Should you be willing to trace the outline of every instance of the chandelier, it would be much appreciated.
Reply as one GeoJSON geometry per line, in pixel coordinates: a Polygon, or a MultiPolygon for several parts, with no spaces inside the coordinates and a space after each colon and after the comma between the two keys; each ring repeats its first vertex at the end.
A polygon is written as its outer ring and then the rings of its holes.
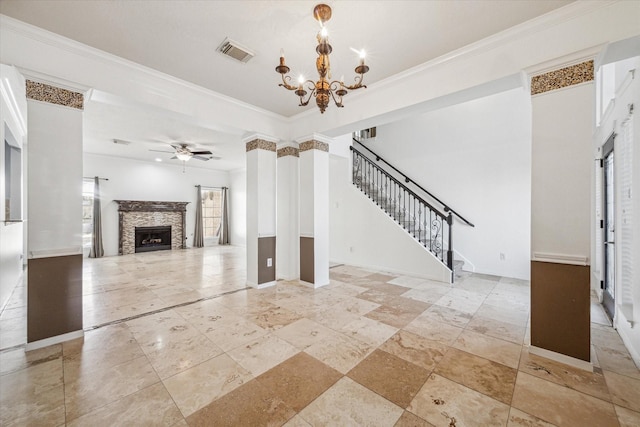
{"type": "Polygon", "coordinates": [[[367,87],[361,83],[365,73],[369,71],[369,67],[364,63],[365,51],[358,52],[360,56],[360,63],[355,69],[356,76],[354,85],[344,85],[344,76],[339,80],[330,81],[331,75],[329,56],[332,51],[332,47],[328,42],[327,30],[324,24],[331,18],[331,8],[325,4],[317,4],[314,9],[314,18],[320,23],[321,29],[317,36],[318,44],[316,48],[317,55],[316,66],[319,77],[319,81],[305,80],[301,75],[297,86],[290,84],[291,78],[288,74],[291,69],[285,64],[284,51],[281,49],[280,64],[274,69],[282,75],[282,82],[278,85],[294,92],[299,98],[300,102],[299,106],[307,106],[312,96],[316,98],[316,103],[322,114],[327,109],[331,97],[337,107],[343,107],[342,97],[349,91],[367,87]],[[310,92],[307,97],[306,87],[310,92]]]}

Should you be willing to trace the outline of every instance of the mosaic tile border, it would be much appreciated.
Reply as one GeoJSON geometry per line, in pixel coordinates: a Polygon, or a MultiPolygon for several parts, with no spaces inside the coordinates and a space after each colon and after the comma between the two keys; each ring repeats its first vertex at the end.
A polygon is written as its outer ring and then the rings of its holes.
{"type": "Polygon", "coordinates": [[[268,151],[276,152],[276,144],[277,143],[261,139],[256,139],[246,143],[246,152],[248,152],[256,149],[260,149],[268,151]]]}
{"type": "Polygon", "coordinates": [[[531,95],[539,94],[594,80],[594,61],[590,60],[584,62],[535,76],[531,77],[531,95]]]}
{"type": "Polygon", "coordinates": [[[298,148],[287,146],[289,147],[284,147],[277,150],[277,156],[278,158],[286,156],[290,156],[299,157],[299,150],[298,148]]]}
{"type": "Polygon", "coordinates": [[[329,145],[326,143],[320,141],[314,140],[309,140],[311,141],[307,141],[300,143],[299,148],[300,146],[299,151],[302,152],[314,149],[325,152],[329,152],[329,145]]]}
{"type": "Polygon", "coordinates": [[[27,99],[31,99],[77,109],[83,110],[84,95],[82,93],[76,92],[42,83],[26,80],[26,93],[27,99]]]}

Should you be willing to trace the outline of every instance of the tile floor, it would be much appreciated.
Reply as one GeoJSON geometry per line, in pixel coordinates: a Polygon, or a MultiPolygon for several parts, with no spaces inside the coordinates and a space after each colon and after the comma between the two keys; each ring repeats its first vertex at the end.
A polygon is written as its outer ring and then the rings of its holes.
{"type": "Polygon", "coordinates": [[[334,266],[331,270],[331,285],[315,290],[295,282],[282,281],[264,290],[246,289],[243,250],[235,247],[216,247],[86,260],[84,279],[85,338],[25,353],[25,287],[18,287],[0,316],[0,426],[79,426],[150,425],[281,426],[640,426],[640,373],[597,303],[592,306],[592,341],[596,367],[590,373],[528,353],[529,287],[527,281],[465,273],[452,286],[411,277],[389,275],[348,266],[334,266]]]}

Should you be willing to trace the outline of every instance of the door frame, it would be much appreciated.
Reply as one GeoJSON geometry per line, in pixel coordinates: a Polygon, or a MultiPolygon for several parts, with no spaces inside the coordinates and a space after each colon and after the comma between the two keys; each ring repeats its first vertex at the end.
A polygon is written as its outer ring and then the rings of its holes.
{"type": "MultiPolygon", "coordinates": [[[[603,145],[602,163],[603,167],[603,195],[602,199],[603,219],[603,225],[602,230],[603,236],[603,245],[602,249],[603,253],[603,267],[602,304],[605,312],[613,322],[615,314],[615,248],[614,251],[613,260],[609,260],[609,251],[607,250],[610,245],[615,245],[615,240],[608,242],[608,226],[609,218],[607,206],[608,195],[607,188],[606,158],[610,155],[614,153],[614,143],[617,133],[612,133],[603,145]],[[613,268],[613,293],[608,291],[609,285],[608,281],[609,275],[609,268],[613,268]]],[[[614,228],[613,232],[615,236],[615,189],[614,187],[611,194],[613,206],[613,214],[614,228]]],[[[613,184],[615,188],[615,157],[614,156],[613,172],[614,176],[613,184]]]]}

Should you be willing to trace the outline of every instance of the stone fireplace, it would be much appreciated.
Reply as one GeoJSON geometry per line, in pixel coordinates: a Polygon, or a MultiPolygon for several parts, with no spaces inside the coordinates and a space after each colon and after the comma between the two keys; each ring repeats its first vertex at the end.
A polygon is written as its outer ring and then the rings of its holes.
{"type": "Polygon", "coordinates": [[[184,249],[186,240],[185,233],[185,222],[186,206],[189,202],[139,201],[121,200],[114,200],[118,203],[119,223],[119,254],[122,255],[153,250],[162,249],[184,249]],[[169,234],[157,234],[159,228],[163,228],[165,233],[168,229],[169,234]],[[144,232],[156,229],[156,235],[144,232]],[[136,238],[136,229],[138,229],[138,235],[136,238]],[[146,244],[141,243],[146,239],[146,244]],[[143,250],[138,249],[145,246],[143,250]]]}

